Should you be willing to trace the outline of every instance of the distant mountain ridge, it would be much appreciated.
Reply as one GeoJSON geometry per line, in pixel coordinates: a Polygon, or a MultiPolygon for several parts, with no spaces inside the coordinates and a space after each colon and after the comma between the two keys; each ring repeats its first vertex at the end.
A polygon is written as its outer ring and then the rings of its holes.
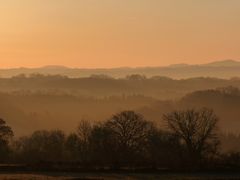
{"type": "Polygon", "coordinates": [[[229,59],[226,60],[216,61],[208,63],[202,64],[189,64],[185,63],[173,64],[168,65],[170,66],[166,66],[148,67],[138,67],[134,68],[130,67],[126,67],[108,68],[71,68],[66,66],[56,65],[49,65],[40,67],[38,68],[45,69],[78,69],[128,69],[145,68],[161,68],[174,67],[174,68],[190,66],[240,66],[240,61],[229,59]]]}
{"type": "Polygon", "coordinates": [[[24,68],[0,69],[0,77],[10,77],[15,76],[21,74],[26,74],[26,75],[39,73],[40,74],[51,75],[55,75],[57,74],[72,77],[88,77],[94,74],[103,74],[117,78],[126,76],[132,74],[142,74],[148,77],[153,76],[165,76],[176,79],[188,78],[199,77],[208,77],[225,78],[240,77],[240,61],[232,60],[224,60],[222,61],[217,61],[205,64],[200,64],[192,65],[181,63],[183,64],[175,64],[163,67],[139,67],[133,68],[129,67],[109,68],[98,68],[94,69],[80,68],[71,68],[63,66],[57,65],[50,65],[37,68],[24,68]]]}
{"type": "Polygon", "coordinates": [[[239,61],[228,59],[229,60],[216,61],[208,63],[202,64],[185,64],[187,63],[173,64],[172,64],[167,67],[173,67],[177,68],[180,67],[195,66],[207,66],[222,67],[220,66],[224,67],[235,66],[240,66],[240,61],[239,61]]]}
{"type": "Polygon", "coordinates": [[[46,65],[48,66],[39,67],[42,69],[69,69],[69,67],[58,65],[46,65]]]}
{"type": "Polygon", "coordinates": [[[232,60],[225,60],[221,61],[216,61],[211,63],[205,64],[203,65],[206,66],[226,66],[224,67],[229,66],[227,67],[232,66],[240,66],[240,61],[232,60]]]}

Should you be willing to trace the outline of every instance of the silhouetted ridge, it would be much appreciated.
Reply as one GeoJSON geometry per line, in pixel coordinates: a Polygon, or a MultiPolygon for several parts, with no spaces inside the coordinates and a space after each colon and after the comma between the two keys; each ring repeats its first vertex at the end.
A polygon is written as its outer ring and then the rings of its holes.
{"type": "Polygon", "coordinates": [[[24,74],[28,75],[34,73],[38,73],[48,75],[54,75],[58,74],[71,77],[88,77],[94,74],[102,74],[113,77],[118,78],[122,78],[128,75],[133,74],[142,74],[147,77],[156,76],[165,76],[176,79],[198,77],[212,77],[223,78],[240,77],[240,62],[233,60],[226,60],[222,61],[218,61],[206,64],[198,64],[194,65],[182,64],[177,64],[164,67],[140,67],[132,68],[128,67],[110,68],[97,68],[93,69],[83,68],[70,68],[62,66],[56,66],[56,65],[37,68],[24,68],[4,69],[0,69],[0,77],[10,77],[15,76],[19,74],[24,74]]]}

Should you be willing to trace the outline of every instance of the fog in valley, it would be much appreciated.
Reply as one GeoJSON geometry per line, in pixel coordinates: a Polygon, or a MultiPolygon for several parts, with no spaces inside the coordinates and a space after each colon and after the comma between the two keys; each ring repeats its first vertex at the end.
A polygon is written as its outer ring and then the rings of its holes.
{"type": "MultiPolygon", "coordinates": [[[[160,75],[150,76],[143,74],[130,74],[123,77],[114,77],[104,74],[93,74],[87,77],[70,77],[63,74],[48,74],[36,72],[31,74],[19,74],[12,77],[0,77],[0,120],[3,144],[1,151],[7,155],[2,157],[2,162],[21,163],[30,163],[30,166],[22,166],[17,168],[32,167],[45,168],[59,170],[69,168],[73,171],[81,169],[101,167],[106,166],[112,169],[132,166],[136,168],[143,167],[152,169],[152,165],[159,167],[166,167],[172,170],[184,168],[197,169],[201,168],[202,164],[207,164],[206,168],[218,168],[232,162],[232,159],[237,159],[240,151],[240,110],[240,78],[236,77],[229,78],[211,77],[192,77],[176,79],[160,75]],[[169,156],[172,160],[165,157],[169,156]]],[[[235,162],[230,167],[238,166],[235,162]]]]}
{"type": "Polygon", "coordinates": [[[34,1],[30,0],[0,1],[0,179],[144,179],[240,179],[240,22],[240,0],[207,1],[175,0],[170,1],[156,0],[133,0],[129,1],[117,0],[69,0],[34,1]]]}
{"type": "Polygon", "coordinates": [[[73,132],[81,119],[85,119],[96,122],[105,120],[115,113],[124,110],[133,110],[143,114],[146,119],[152,121],[160,126],[165,125],[162,121],[162,115],[173,110],[191,108],[191,107],[198,108],[205,107],[213,109],[221,119],[219,127],[224,133],[240,133],[240,120],[239,122],[240,113],[239,109],[240,105],[240,79],[236,78],[229,79],[209,78],[192,78],[177,80],[165,77],[157,76],[147,78],[143,75],[130,75],[124,78],[114,78],[104,75],[93,75],[87,78],[70,78],[60,75],[49,75],[33,74],[28,76],[24,75],[20,75],[9,78],[0,78],[0,85],[1,92],[0,97],[0,113],[2,118],[6,120],[10,124],[14,131],[16,136],[26,135],[36,130],[45,129],[61,129],[67,132],[73,132]]]}

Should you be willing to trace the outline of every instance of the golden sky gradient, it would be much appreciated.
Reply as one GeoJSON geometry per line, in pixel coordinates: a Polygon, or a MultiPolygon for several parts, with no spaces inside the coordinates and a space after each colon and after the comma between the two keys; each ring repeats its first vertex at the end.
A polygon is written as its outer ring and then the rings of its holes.
{"type": "Polygon", "coordinates": [[[161,66],[178,63],[187,63],[194,64],[226,59],[240,59],[240,0],[0,0],[0,67],[3,68],[26,66],[24,67],[34,67],[46,65],[63,65],[73,67],[95,68],[99,67],[140,66],[161,66]]]}

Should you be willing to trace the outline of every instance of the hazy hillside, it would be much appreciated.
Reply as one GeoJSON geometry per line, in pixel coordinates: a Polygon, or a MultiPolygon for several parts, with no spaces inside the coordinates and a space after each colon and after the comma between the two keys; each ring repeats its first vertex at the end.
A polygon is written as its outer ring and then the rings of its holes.
{"type": "Polygon", "coordinates": [[[130,74],[143,74],[148,77],[153,76],[165,76],[176,79],[198,77],[214,77],[223,78],[240,77],[240,62],[232,60],[226,60],[222,61],[217,61],[212,63],[206,64],[194,65],[180,64],[172,65],[164,67],[150,67],[132,68],[124,67],[120,68],[104,69],[98,68],[100,69],[92,69],[70,68],[62,66],[49,66],[38,68],[27,68],[5,69],[0,69],[0,77],[10,77],[15,76],[19,74],[27,74],[38,73],[47,75],[48,74],[54,75],[59,74],[71,77],[87,77],[93,74],[103,74],[118,78],[123,77],[130,74]]]}
{"type": "Polygon", "coordinates": [[[238,88],[230,87],[224,87],[226,88],[221,88],[208,90],[198,91],[188,94],[178,101],[167,101],[165,102],[159,101],[150,107],[141,109],[144,115],[149,118],[160,122],[160,126],[165,124],[161,122],[161,118],[164,113],[179,109],[196,108],[200,108],[204,107],[213,109],[220,118],[219,124],[219,128],[221,131],[229,133],[229,132],[240,133],[240,110],[239,112],[240,104],[240,91],[238,88]]]}
{"type": "Polygon", "coordinates": [[[221,119],[220,124],[221,130],[228,131],[240,132],[240,122],[239,118],[240,97],[238,88],[240,88],[240,78],[235,78],[228,80],[213,78],[194,78],[178,80],[157,76],[149,78],[139,75],[132,75],[125,78],[116,79],[103,75],[97,75],[86,78],[70,78],[60,75],[48,76],[36,74],[28,77],[21,75],[10,78],[0,78],[0,117],[6,119],[8,123],[12,126],[16,135],[27,134],[38,129],[62,129],[67,132],[73,131],[76,127],[81,118],[85,118],[94,121],[102,121],[108,118],[114,113],[124,110],[135,110],[141,113],[148,119],[156,122],[163,126],[162,115],[167,112],[180,108],[205,107],[213,108],[221,119]]]}
{"type": "Polygon", "coordinates": [[[180,98],[186,94],[194,91],[208,89],[212,89],[220,87],[229,86],[234,86],[240,88],[240,79],[236,78],[228,80],[212,78],[196,78],[177,80],[172,79],[164,77],[154,76],[156,77],[147,78],[143,76],[137,75],[132,75],[125,78],[119,79],[115,79],[105,76],[94,76],[87,78],[69,78],[62,76],[58,75],[54,76],[32,75],[29,77],[21,76],[14,77],[9,79],[5,78],[0,78],[0,91],[5,92],[14,92],[19,91],[27,93],[30,92],[46,93],[49,92],[57,94],[65,94],[77,96],[94,97],[102,97],[129,95],[142,95],[162,100],[175,99],[180,98]]]}
{"type": "Polygon", "coordinates": [[[162,114],[178,109],[207,107],[213,109],[220,118],[219,128],[225,132],[240,132],[240,113],[239,109],[240,105],[240,89],[231,87],[212,90],[197,91],[189,94],[178,100],[160,101],[156,99],[147,97],[143,95],[121,96],[111,96],[103,98],[77,96],[64,94],[57,94],[53,92],[34,92],[34,93],[23,91],[8,93],[1,93],[0,98],[0,114],[13,128],[17,136],[30,133],[39,129],[61,129],[67,132],[74,131],[80,119],[84,118],[93,121],[102,121],[107,119],[114,113],[124,110],[134,110],[141,113],[149,120],[153,121],[162,126],[164,125],[162,118],[162,114]]]}
{"type": "Polygon", "coordinates": [[[110,97],[102,99],[81,97],[77,97],[69,95],[58,95],[50,93],[46,94],[40,93],[25,93],[17,92],[19,93],[3,94],[3,92],[0,96],[0,117],[4,119],[13,127],[14,131],[17,135],[29,134],[35,130],[44,129],[61,129],[67,132],[74,131],[78,124],[81,119],[87,119],[93,121],[102,121],[110,117],[114,113],[127,109],[136,109],[152,104],[154,101],[154,99],[141,96],[134,96],[110,97]]]}

